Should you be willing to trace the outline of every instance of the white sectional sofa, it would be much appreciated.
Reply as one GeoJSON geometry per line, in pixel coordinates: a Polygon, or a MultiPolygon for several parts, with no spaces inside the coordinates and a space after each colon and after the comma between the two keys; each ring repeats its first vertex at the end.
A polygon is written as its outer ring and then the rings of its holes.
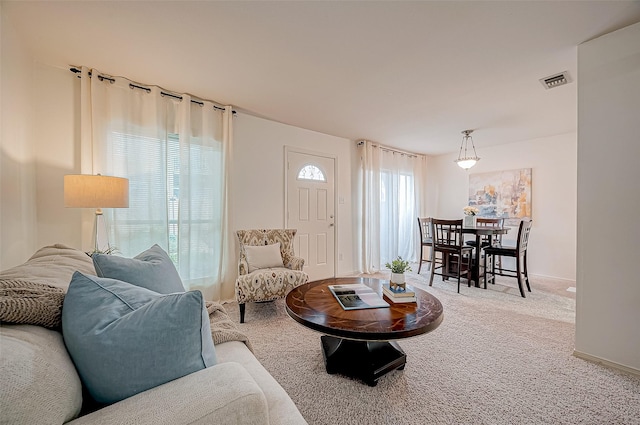
{"type": "Polygon", "coordinates": [[[87,395],[83,393],[82,382],[67,351],[60,329],[24,323],[37,322],[37,317],[15,317],[20,305],[39,304],[45,308],[52,308],[51,300],[59,296],[55,288],[65,291],[74,271],[95,275],[92,261],[85,253],[62,245],[41,248],[25,264],[0,272],[0,374],[2,381],[0,388],[0,424],[193,424],[306,424],[304,419],[287,393],[259,362],[244,342],[232,341],[216,344],[217,364],[195,372],[96,410],[87,411],[87,395]],[[31,294],[28,283],[53,286],[52,294],[31,294]]]}

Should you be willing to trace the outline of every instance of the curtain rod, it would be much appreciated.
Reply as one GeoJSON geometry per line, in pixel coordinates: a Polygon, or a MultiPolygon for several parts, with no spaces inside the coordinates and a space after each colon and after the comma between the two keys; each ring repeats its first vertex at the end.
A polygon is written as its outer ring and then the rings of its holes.
{"type": "MultiPolygon", "coordinates": [[[[392,148],[377,144],[373,143],[372,146],[376,147],[384,151],[395,153],[397,153],[411,157],[416,157],[416,158],[420,155],[413,153],[404,151],[392,148]]],[[[362,141],[357,142],[357,146],[362,146],[365,142],[365,140],[360,140],[362,141]]]]}
{"type": "MultiPolygon", "coordinates": [[[[161,95],[173,98],[178,100],[182,100],[184,98],[182,96],[160,90],[161,95]]],[[[128,86],[132,89],[137,88],[145,91],[148,93],[152,90],[147,87],[131,83],[128,86]]],[[[101,81],[107,80],[111,83],[115,83],[115,78],[110,77],[102,75],[98,75],[98,79],[101,81]]],[[[210,101],[214,109],[225,111],[224,107],[218,105],[214,102],[210,101]]],[[[204,102],[199,100],[191,99],[191,102],[199,105],[200,106],[204,106],[204,102]]],[[[71,67],[70,71],[76,74],[81,73],[81,70],[75,67],[71,67]]],[[[235,115],[236,111],[232,109],[232,114],[235,115]]],[[[89,76],[91,77],[92,74],[89,70],[89,76]]],[[[78,75],[79,79],[81,77],[78,75]]]]}

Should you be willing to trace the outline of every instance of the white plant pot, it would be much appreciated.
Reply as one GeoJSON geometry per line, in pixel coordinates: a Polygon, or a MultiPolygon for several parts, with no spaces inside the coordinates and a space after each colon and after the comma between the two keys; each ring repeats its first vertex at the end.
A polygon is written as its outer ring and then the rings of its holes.
{"type": "Polygon", "coordinates": [[[395,273],[391,272],[391,283],[395,283],[397,285],[403,285],[405,281],[404,277],[404,273],[395,273]]]}
{"type": "Polygon", "coordinates": [[[463,227],[468,228],[472,228],[476,226],[476,216],[474,215],[466,215],[464,216],[463,227]]]}

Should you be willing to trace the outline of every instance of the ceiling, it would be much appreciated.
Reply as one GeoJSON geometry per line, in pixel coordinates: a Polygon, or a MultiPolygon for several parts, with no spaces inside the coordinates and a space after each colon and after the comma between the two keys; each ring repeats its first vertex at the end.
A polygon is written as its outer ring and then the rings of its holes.
{"type": "Polygon", "coordinates": [[[464,129],[475,129],[473,136],[480,157],[482,147],[573,132],[577,129],[577,45],[640,20],[640,1],[413,1],[314,1],[281,2],[263,1],[149,1],[143,2],[123,1],[2,1],[3,26],[9,24],[40,62],[61,67],[85,65],[105,73],[231,105],[240,110],[283,123],[349,139],[366,139],[407,151],[436,155],[458,150],[464,129]],[[574,82],[546,91],[538,80],[566,70],[574,82]]]}

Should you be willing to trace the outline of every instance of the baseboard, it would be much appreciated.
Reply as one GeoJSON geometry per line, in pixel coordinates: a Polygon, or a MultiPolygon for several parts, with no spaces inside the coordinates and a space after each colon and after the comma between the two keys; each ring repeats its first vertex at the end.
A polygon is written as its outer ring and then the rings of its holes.
{"type": "Polygon", "coordinates": [[[558,277],[539,274],[530,273],[530,278],[532,279],[536,277],[542,278],[545,279],[549,279],[566,282],[572,286],[576,286],[576,280],[574,279],[570,279],[558,277]]]}
{"type": "Polygon", "coordinates": [[[353,271],[349,272],[343,272],[336,275],[335,277],[353,277],[362,274],[361,272],[357,271],[353,271]]]}
{"type": "Polygon", "coordinates": [[[613,362],[594,356],[574,350],[573,355],[584,360],[595,363],[618,370],[631,375],[638,377],[640,377],[640,370],[626,366],[613,362]]]}

